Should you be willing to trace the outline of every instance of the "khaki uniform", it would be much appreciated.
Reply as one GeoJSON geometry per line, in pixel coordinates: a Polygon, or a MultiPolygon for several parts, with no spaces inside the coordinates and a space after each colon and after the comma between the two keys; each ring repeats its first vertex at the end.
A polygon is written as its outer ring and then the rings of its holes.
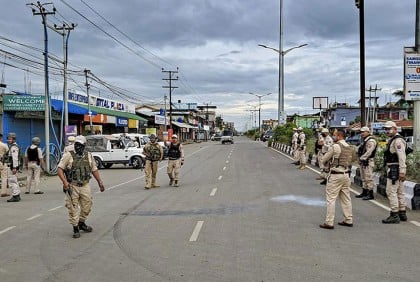
{"type": "Polygon", "coordinates": [[[322,158],[329,150],[333,145],[334,144],[333,140],[330,135],[328,135],[324,137],[323,147],[322,145],[321,153],[322,155],[321,160],[319,160],[319,163],[321,171],[321,176],[326,179],[328,177],[329,169],[329,163],[322,163],[322,158]]]}
{"type": "MultiPolygon", "coordinates": [[[[65,197],[66,207],[69,213],[69,221],[71,225],[76,226],[78,225],[79,221],[85,222],[89,214],[90,214],[93,202],[92,201],[92,196],[91,189],[89,184],[89,180],[85,180],[83,184],[78,185],[73,183],[71,184],[72,190],[72,195],[71,200],[67,192],[65,197]],[[79,211],[79,206],[80,208],[80,214],[79,211]]],[[[62,157],[58,165],[58,167],[64,170],[72,168],[73,162],[73,158],[70,152],[66,152],[62,157]]],[[[95,162],[92,157],[91,153],[87,153],[88,155],[88,159],[91,172],[94,172],[98,170],[95,162]]]]}
{"type": "Polygon", "coordinates": [[[361,156],[360,156],[359,160],[362,161],[368,161],[368,165],[363,165],[361,161],[360,163],[360,170],[363,188],[370,190],[374,189],[375,185],[373,177],[374,161],[374,155],[372,155],[376,148],[377,144],[376,140],[370,136],[367,136],[364,141],[365,143],[366,141],[365,150],[366,152],[361,156]]]}
{"type": "MultiPolygon", "coordinates": [[[[397,179],[394,183],[388,176],[386,187],[386,193],[389,201],[391,212],[405,211],[406,209],[405,195],[404,186],[404,182],[397,179]]],[[[398,156],[398,162],[392,163],[386,163],[387,167],[388,167],[387,172],[390,173],[390,165],[399,165],[399,173],[406,173],[406,155],[405,151],[406,147],[406,144],[403,138],[396,138],[392,140],[392,141],[389,147],[390,151],[393,155],[395,152],[398,156]]]]}
{"type": "MultiPolygon", "coordinates": [[[[320,169],[323,170],[324,166],[321,161],[321,160],[323,156],[322,147],[320,147],[322,148],[318,150],[317,155],[317,159],[320,169]]],[[[322,134],[319,134],[317,142],[317,145],[319,145],[323,146],[324,144],[324,136],[323,138],[322,134]]]]}
{"type": "MultiPolygon", "coordinates": [[[[337,197],[340,199],[340,203],[341,205],[345,223],[351,224],[353,223],[352,212],[352,207],[350,193],[350,189],[351,181],[348,172],[348,167],[342,166],[331,165],[330,173],[326,187],[326,193],[327,211],[326,215],[325,224],[332,226],[334,225],[335,211],[335,205],[337,197]]],[[[335,159],[339,159],[342,153],[342,149],[338,143],[339,143],[346,148],[350,146],[343,140],[341,140],[334,144],[331,148],[322,158],[322,162],[325,163],[329,162],[335,159]]],[[[348,161],[351,162],[351,155],[348,161]]]]}
{"type": "Polygon", "coordinates": [[[300,132],[298,136],[298,140],[299,140],[297,145],[298,147],[298,160],[300,161],[300,165],[303,166],[307,165],[306,164],[307,159],[306,158],[306,146],[305,142],[306,137],[304,132],[300,132]],[[300,144],[299,142],[300,140],[300,144]]]}
{"type": "MultiPolygon", "coordinates": [[[[25,153],[25,159],[27,160],[27,164],[28,172],[26,186],[26,192],[30,192],[31,188],[33,188],[35,192],[35,193],[40,192],[39,187],[40,179],[41,167],[38,161],[32,161],[28,160],[28,148],[25,153]]],[[[32,146],[28,147],[32,149],[37,148],[37,153],[39,161],[43,160],[42,151],[39,147],[35,145],[30,145],[32,146]]]]}
{"type": "Polygon", "coordinates": [[[292,142],[291,140],[292,146],[292,153],[294,161],[299,161],[298,148],[297,143],[298,137],[298,133],[296,132],[295,131],[292,135],[292,142]]]}
{"type": "Polygon", "coordinates": [[[7,188],[8,170],[7,166],[4,162],[4,159],[7,158],[8,154],[7,154],[9,149],[7,145],[1,141],[0,142],[0,166],[1,186],[1,195],[5,195],[4,196],[8,195],[7,188]]]}
{"type": "Polygon", "coordinates": [[[146,183],[145,188],[148,189],[152,187],[159,187],[156,183],[156,177],[158,169],[158,165],[159,161],[161,161],[163,157],[163,147],[156,142],[154,143],[149,142],[149,143],[145,145],[143,152],[146,156],[145,173],[145,181],[146,183]],[[150,153],[154,150],[159,150],[160,152],[160,157],[153,157],[150,153]]]}
{"type": "MultiPolygon", "coordinates": [[[[184,154],[183,145],[181,144],[179,145],[180,157],[178,158],[172,158],[169,154],[168,161],[167,173],[171,181],[172,180],[179,181],[179,177],[180,171],[181,166],[184,159],[184,154]]],[[[173,144],[169,145],[171,146],[173,144]]],[[[178,141],[177,144],[179,143],[178,141]]],[[[170,146],[169,149],[170,150],[170,146]]]]}
{"type": "Polygon", "coordinates": [[[19,165],[19,149],[16,143],[14,143],[10,146],[9,151],[9,158],[11,159],[11,163],[8,164],[9,168],[8,173],[8,178],[9,188],[11,188],[12,192],[12,196],[19,196],[21,191],[19,187],[17,175],[17,170],[14,175],[13,171],[13,167],[14,168],[18,169],[19,165]]]}

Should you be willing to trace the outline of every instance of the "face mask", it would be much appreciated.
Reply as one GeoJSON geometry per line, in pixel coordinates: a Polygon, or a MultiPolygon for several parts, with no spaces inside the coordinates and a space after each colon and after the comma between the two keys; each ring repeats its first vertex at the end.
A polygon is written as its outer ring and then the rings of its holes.
{"type": "Polygon", "coordinates": [[[336,136],[332,136],[333,141],[336,142],[337,142],[337,137],[336,136]]]}
{"type": "Polygon", "coordinates": [[[85,146],[84,145],[79,143],[75,143],[74,146],[75,151],[77,155],[82,155],[84,151],[85,146]]]}

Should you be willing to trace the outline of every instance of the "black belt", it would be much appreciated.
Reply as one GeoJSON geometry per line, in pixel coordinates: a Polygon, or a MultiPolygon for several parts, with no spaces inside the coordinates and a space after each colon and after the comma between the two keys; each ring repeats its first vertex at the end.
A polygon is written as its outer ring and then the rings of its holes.
{"type": "Polygon", "coordinates": [[[345,174],[349,173],[349,171],[343,172],[334,171],[330,171],[330,174],[345,174]]]}

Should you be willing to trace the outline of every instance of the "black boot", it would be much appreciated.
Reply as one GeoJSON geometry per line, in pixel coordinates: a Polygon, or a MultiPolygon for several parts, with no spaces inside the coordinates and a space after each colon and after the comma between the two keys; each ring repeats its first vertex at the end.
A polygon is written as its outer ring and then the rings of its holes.
{"type": "Polygon", "coordinates": [[[383,220],[382,219],[382,223],[387,224],[399,224],[400,222],[400,220],[398,212],[392,212],[391,210],[389,217],[383,220]]]}
{"type": "Polygon", "coordinates": [[[84,223],[86,222],[79,221],[78,226],[79,229],[84,231],[85,232],[92,232],[93,228],[90,226],[88,226],[84,223]]]}
{"type": "Polygon", "coordinates": [[[20,195],[15,195],[17,196],[12,196],[12,198],[8,199],[7,202],[19,202],[21,200],[20,195]]]}
{"type": "Polygon", "coordinates": [[[179,187],[179,185],[178,180],[175,180],[174,183],[174,187],[179,187]]]}
{"type": "Polygon", "coordinates": [[[399,211],[398,214],[400,221],[403,221],[404,222],[408,220],[405,209],[404,211],[399,211]]]}
{"type": "Polygon", "coordinates": [[[363,188],[363,189],[362,193],[354,197],[358,198],[362,198],[368,195],[368,191],[370,190],[363,188]]]}
{"type": "Polygon", "coordinates": [[[368,194],[362,198],[364,199],[362,200],[373,200],[374,198],[373,194],[373,190],[368,190],[368,194]]]}
{"type": "Polygon", "coordinates": [[[325,179],[319,183],[322,185],[326,185],[327,183],[327,179],[325,179]]]}
{"type": "Polygon", "coordinates": [[[73,238],[80,238],[80,236],[79,227],[77,226],[73,226],[73,238]]]}

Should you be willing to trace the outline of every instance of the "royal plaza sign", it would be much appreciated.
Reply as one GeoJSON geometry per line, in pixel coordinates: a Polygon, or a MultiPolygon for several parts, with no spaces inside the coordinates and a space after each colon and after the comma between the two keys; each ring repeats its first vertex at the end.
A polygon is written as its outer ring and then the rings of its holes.
{"type": "Polygon", "coordinates": [[[10,95],[3,95],[3,110],[6,111],[45,111],[45,100],[44,96],[32,96],[10,95]]]}

